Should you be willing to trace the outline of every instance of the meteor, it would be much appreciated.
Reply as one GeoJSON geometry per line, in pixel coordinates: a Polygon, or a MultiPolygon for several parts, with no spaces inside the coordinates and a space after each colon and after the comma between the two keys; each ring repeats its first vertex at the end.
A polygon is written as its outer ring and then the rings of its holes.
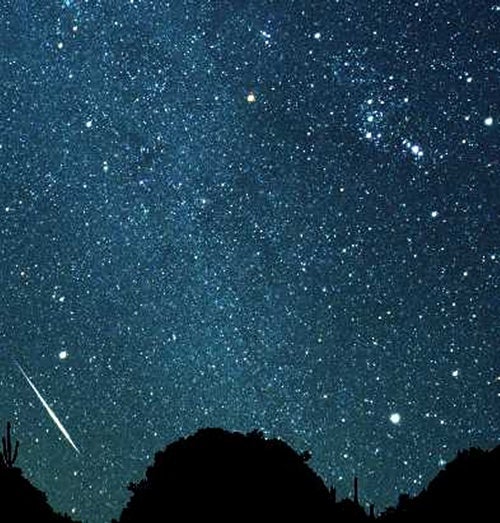
{"type": "Polygon", "coordinates": [[[77,453],[80,454],[80,451],[73,441],[69,434],[60,421],[54,412],[44,399],[19,363],[16,360],[15,363],[26,380],[35,393],[45,409],[58,428],[66,439],[77,453]]]}

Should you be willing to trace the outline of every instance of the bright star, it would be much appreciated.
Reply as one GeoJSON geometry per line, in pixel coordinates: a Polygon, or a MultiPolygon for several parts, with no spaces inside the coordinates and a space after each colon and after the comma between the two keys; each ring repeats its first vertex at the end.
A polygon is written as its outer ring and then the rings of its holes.
{"type": "Polygon", "coordinates": [[[401,419],[401,415],[398,413],[392,413],[389,418],[391,422],[392,423],[396,425],[400,423],[401,419]]]}

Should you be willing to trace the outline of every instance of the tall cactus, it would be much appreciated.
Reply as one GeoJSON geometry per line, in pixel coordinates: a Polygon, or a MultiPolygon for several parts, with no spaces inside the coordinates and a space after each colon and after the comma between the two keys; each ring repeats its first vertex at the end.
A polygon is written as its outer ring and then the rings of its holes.
{"type": "Polygon", "coordinates": [[[11,423],[7,422],[6,434],[2,438],[2,444],[3,452],[0,453],[0,465],[7,468],[11,468],[13,467],[18,455],[19,441],[16,440],[14,451],[12,451],[11,430],[11,423]]]}

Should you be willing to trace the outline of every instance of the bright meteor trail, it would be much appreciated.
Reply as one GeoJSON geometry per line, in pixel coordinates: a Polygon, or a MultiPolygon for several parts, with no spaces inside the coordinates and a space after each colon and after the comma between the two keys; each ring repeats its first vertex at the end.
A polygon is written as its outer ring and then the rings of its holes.
{"type": "Polygon", "coordinates": [[[19,363],[16,360],[15,362],[17,366],[27,381],[31,388],[32,388],[44,407],[56,425],[67,440],[77,453],[80,454],[80,451],[73,441],[71,437],[58,418],[54,412],[44,399],[19,363]]]}

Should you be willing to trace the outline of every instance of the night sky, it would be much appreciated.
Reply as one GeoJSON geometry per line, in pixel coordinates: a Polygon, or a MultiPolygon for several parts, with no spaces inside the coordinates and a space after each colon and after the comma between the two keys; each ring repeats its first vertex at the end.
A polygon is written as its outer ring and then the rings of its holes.
{"type": "Polygon", "coordinates": [[[143,476],[157,449],[206,425],[245,431],[258,428],[312,454],[311,466],[343,496],[350,494],[353,474],[360,476],[360,497],[380,509],[396,502],[399,491],[418,492],[458,450],[472,445],[490,447],[500,442],[500,220],[499,139],[500,5],[487,1],[296,0],[271,1],[11,0],[0,7],[0,426],[10,419],[21,445],[18,464],[56,508],[91,523],[102,523],[118,515],[128,496],[126,484],[143,476]],[[16,360],[57,415],[81,453],[76,452],[50,417],[16,364],[16,360]]]}

